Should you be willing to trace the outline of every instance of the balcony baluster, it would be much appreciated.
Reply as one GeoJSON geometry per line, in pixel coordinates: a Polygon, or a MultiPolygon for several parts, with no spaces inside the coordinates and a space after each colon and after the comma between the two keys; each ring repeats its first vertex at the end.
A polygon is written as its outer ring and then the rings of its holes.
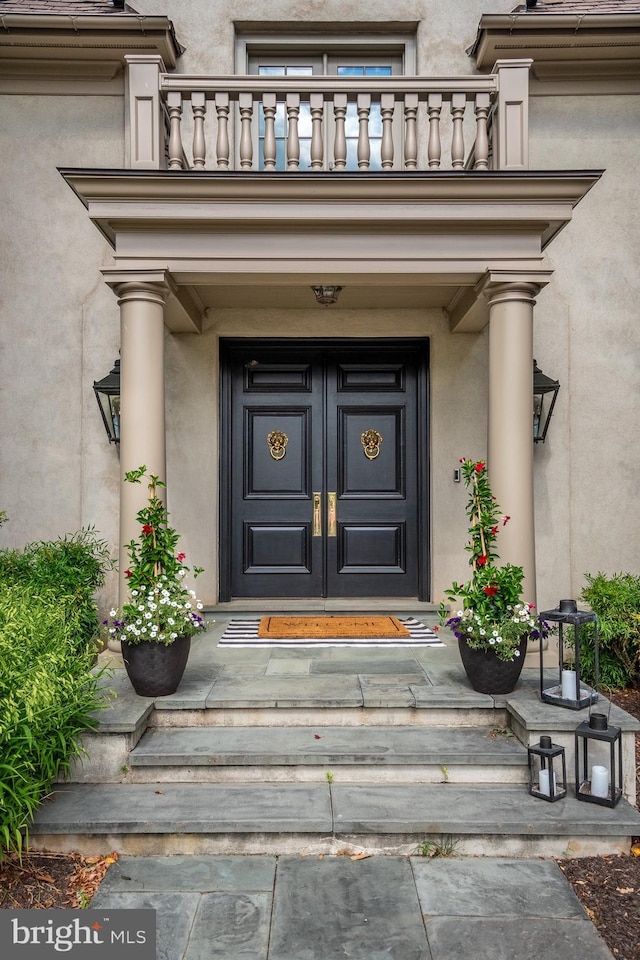
{"type": "Polygon", "coordinates": [[[475,158],[474,169],[479,170],[484,170],[488,169],[489,163],[488,117],[490,108],[490,98],[488,94],[478,93],[475,99],[476,127],[475,158]]]}
{"type": "Polygon", "coordinates": [[[382,94],[380,107],[382,119],[381,165],[383,169],[393,169],[394,153],[393,130],[393,119],[395,107],[395,94],[382,94]]]}
{"type": "Polygon", "coordinates": [[[168,151],[168,157],[169,161],[168,165],[170,170],[179,170],[183,169],[183,148],[181,132],[182,102],[182,94],[178,92],[170,92],[167,96],[167,110],[169,115],[170,127],[168,151]]]}
{"type": "Polygon", "coordinates": [[[370,165],[370,156],[371,152],[369,134],[369,119],[371,107],[371,94],[358,94],[357,99],[357,109],[359,124],[358,142],[357,151],[357,159],[359,169],[369,169],[370,165]]]}
{"type": "Polygon", "coordinates": [[[243,169],[251,169],[253,161],[252,123],[253,111],[253,97],[251,93],[239,93],[239,106],[241,121],[240,152],[240,164],[243,169]]]}
{"type": "Polygon", "coordinates": [[[463,123],[466,106],[466,94],[457,93],[452,95],[451,102],[451,112],[453,124],[453,130],[451,147],[452,169],[462,169],[464,166],[464,144],[463,123]]]}
{"type": "Polygon", "coordinates": [[[346,140],[345,125],[347,109],[347,94],[338,93],[334,95],[333,108],[334,106],[335,130],[334,157],[333,170],[344,170],[346,166],[347,149],[346,140]]]}
{"type": "Polygon", "coordinates": [[[264,154],[264,171],[274,171],[276,168],[276,149],[275,126],[276,104],[276,93],[265,93],[262,99],[262,103],[265,125],[263,146],[264,154]]]}
{"type": "Polygon", "coordinates": [[[406,95],[404,112],[405,114],[405,169],[417,169],[417,128],[418,94],[411,93],[406,95]]]}
{"type": "Polygon", "coordinates": [[[218,126],[217,133],[216,147],[217,165],[219,169],[229,169],[229,162],[230,152],[228,131],[229,103],[229,94],[225,92],[216,92],[214,99],[216,109],[218,126]]]}
{"type": "Polygon", "coordinates": [[[194,92],[191,97],[192,108],[194,120],[193,141],[193,165],[195,169],[204,169],[206,158],[205,123],[206,113],[206,102],[204,92],[194,92]]]}
{"type": "Polygon", "coordinates": [[[428,165],[430,169],[438,169],[441,165],[441,156],[442,148],[441,144],[440,127],[441,114],[443,99],[442,94],[433,93],[428,96],[429,133],[428,148],[428,165]]]}
{"type": "Polygon", "coordinates": [[[287,170],[295,170],[299,169],[300,159],[300,152],[299,131],[298,126],[300,110],[300,94],[287,94],[286,101],[288,125],[287,148],[287,170]]]}
{"type": "Polygon", "coordinates": [[[310,152],[311,164],[311,168],[319,170],[323,168],[324,149],[323,142],[323,125],[324,103],[324,95],[311,93],[310,96],[310,108],[312,123],[311,150],[310,152]]]}

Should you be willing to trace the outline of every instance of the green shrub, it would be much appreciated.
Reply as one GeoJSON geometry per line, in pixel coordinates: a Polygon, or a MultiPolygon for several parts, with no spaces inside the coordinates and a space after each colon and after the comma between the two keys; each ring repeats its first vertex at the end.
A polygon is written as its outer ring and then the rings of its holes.
{"type": "Polygon", "coordinates": [[[109,561],[105,546],[88,530],[77,535],[58,541],[30,545],[23,551],[0,551],[0,849],[21,851],[34,812],[54,781],[67,771],[73,758],[81,752],[80,735],[97,724],[94,715],[102,702],[98,671],[94,671],[99,623],[93,592],[102,584],[109,561]]]}
{"type": "MultiPolygon", "coordinates": [[[[600,686],[616,689],[640,685],[640,576],[620,573],[609,577],[602,573],[595,575],[586,574],[587,585],[582,592],[582,598],[598,616],[600,636],[599,648],[600,686]]],[[[586,681],[593,683],[595,679],[593,633],[592,629],[581,633],[581,641],[585,635],[585,642],[581,647],[581,662],[582,672],[586,681]]]]}
{"type": "Polygon", "coordinates": [[[86,528],[78,533],[53,541],[31,543],[22,550],[0,550],[0,584],[33,586],[44,591],[55,589],[61,594],[74,598],[80,618],[77,640],[81,646],[91,642],[99,635],[99,623],[95,592],[103,585],[106,571],[114,567],[107,544],[98,539],[93,528],[86,528]]]}

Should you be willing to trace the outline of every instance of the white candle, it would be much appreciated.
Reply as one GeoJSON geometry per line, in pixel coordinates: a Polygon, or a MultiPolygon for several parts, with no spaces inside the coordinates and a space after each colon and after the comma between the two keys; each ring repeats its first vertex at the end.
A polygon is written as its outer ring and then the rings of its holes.
{"type": "Polygon", "coordinates": [[[598,765],[593,765],[591,773],[591,795],[607,799],[609,792],[609,773],[608,768],[598,765]]]}
{"type": "Polygon", "coordinates": [[[546,796],[550,796],[549,771],[545,769],[541,769],[539,773],[539,791],[542,795],[546,796]]]}
{"type": "MultiPolygon", "coordinates": [[[[551,796],[550,789],[550,785],[549,770],[545,769],[541,769],[539,772],[539,793],[545,796],[551,796]]],[[[554,772],[553,780],[554,795],[557,791],[556,787],[557,787],[556,775],[554,772]]]]}
{"type": "Polygon", "coordinates": [[[578,700],[576,682],[577,679],[576,672],[572,670],[562,670],[562,698],[565,699],[578,700]]]}

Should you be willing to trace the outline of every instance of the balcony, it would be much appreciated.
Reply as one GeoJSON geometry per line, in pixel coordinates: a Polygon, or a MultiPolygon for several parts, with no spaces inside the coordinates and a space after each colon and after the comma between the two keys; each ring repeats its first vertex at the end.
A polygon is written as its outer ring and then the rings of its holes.
{"type": "Polygon", "coordinates": [[[499,61],[491,75],[456,78],[399,77],[270,77],[256,76],[200,77],[165,73],[159,57],[128,55],[131,168],[231,172],[253,171],[386,172],[525,170],[528,166],[528,78],[530,61],[499,61]]]}
{"type": "Polygon", "coordinates": [[[128,156],[123,169],[65,169],[60,171],[84,204],[91,219],[113,247],[114,264],[102,272],[115,289],[132,282],[160,284],[168,291],[164,319],[172,331],[201,330],[207,310],[231,307],[305,308],[315,283],[343,285],[340,306],[349,309],[444,308],[452,331],[478,331],[487,323],[487,290],[501,284],[545,285],[550,275],[544,250],[570,220],[575,206],[597,181],[600,171],[532,171],[528,160],[528,82],[530,61],[499,61],[492,75],[445,79],[422,77],[198,77],[166,73],[158,56],[128,55],[128,156]]]}

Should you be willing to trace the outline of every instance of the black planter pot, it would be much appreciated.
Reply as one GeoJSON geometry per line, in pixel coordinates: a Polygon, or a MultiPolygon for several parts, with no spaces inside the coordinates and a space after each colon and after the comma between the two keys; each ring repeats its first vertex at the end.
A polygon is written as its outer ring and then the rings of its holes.
{"type": "Polygon", "coordinates": [[[183,636],[177,638],[174,642],[168,645],[146,641],[139,644],[131,644],[123,640],[121,644],[125,667],[133,688],[138,695],[146,697],[166,696],[175,692],[180,684],[187,662],[190,650],[191,636],[183,636]]]}
{"type": "Polygon", "coordinates": [[[512,692],[519,678],[524,664],[527,642],[526,635],[520,642],[518,649],[520,654],[511,661],[503,661],[491,650],[478,650],[470,648],[463,637],[458,638],[459,649],[463,665],[468,678],[474,690],[481,693],[490,694],[504,694],[512,692]]]}

